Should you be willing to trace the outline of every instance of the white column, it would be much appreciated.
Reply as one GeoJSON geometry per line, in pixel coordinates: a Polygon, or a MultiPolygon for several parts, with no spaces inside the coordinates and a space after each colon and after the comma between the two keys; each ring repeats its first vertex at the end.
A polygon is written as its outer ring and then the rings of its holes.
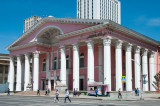
{"type": "Polygon", "coordinates": [[[116,65],[116,90],[117,92],[120,88],[122,91],[122,84],[121,80],[122,76],[122,41],[118,40],[115,45],[116,50],[115,51],[116,55],[115,53],[116,65]]]}
{"type": "Polygon", "coordinates": [[[141,85],[140,80],[141,82],[141,76],[140,78],[141,74],[141,65],[139,64],[141,64],[140,60],[141,62],[140,57],[140,47],[138,46],[136,46],[134,52],[135,52],[134,55],[134,67],[135,81],[135,88],[136,88],[140,89],[141,85]]]}
{"type": "Polygon", "coordinates": [[[9,84],[10,78],[10,64],[8,67],[8,77],[7,81],[9,84]]]}
{"type": "Polygon", "coordinates": [[[56,66],[56,70],[54,72],[54,90],[56,90],[56,80],[57,76],[56,75],[56,71],[58,68],[58,64],[59,54],[59,50],[57,48],[57,57],[56,66]]]}
{"type": "Polygon", "coordinates": [[[39,87],[39,53],[34,53],[34,66],[33,79],[33,91],[37,91],[37,90],[39,87]]]}
{"type": "Polygon", "coordinates": [[[93,41],[89,41],[87,42],[88,50],[88,72],[87,70],[88,74],[88,84],[92,82],[94,82],[94,46],[93,41]]]}
{"type": "Polygon", "coordinates": [[[25,82],[24,91],[28,90],[27,89],[28,84],[29,84],[30,70],[30,58],[29,54],[25,54],[25,82]]]}
{"type": "Polygon", "coordinates": [[[143,84],[143,91],[148,91],[148,56],[147,57],[148,53],[148,50],[147,49],[143,49],[142,63],[142,69],[143,75],[146,74],[147,75],[145,81],[146,79],[147,83],[145,84],[143,84]]]}
{"type": "Polygon", "coordinates": [[[61,83],[65,85],[66,85],[66,51],[64,46],[62,46],[61,49],[61,66],[60,75],[61,83]]]}
{"type": "Polygon", "coordinates": [[[24,90],[24,86],[25,78],[25,63],[21,57],[22,64],[21,62],[22,66],[22,82],[21,80],[22,86],[21,84],[22,88],[20,89],[24,90]]]}
{"type": "Polygon", "coordinates": [[[3,79],[3,81],[2,81],[4,85],[5,81],[5,76],[6,78],[5,73],[5,69],[6,69],[4,64],[3,69],[3,77],[2,75],[3,79]]]}
{"type": "Polygon", "coordinates": [[[156,62],[155,64],[155,57],[154,59],[155,53],[156,52],[151,52],[149,59],[149,66],[150,80],[150,91],[156,91],[156,90],[153,85],[152,85],[155,80],[154,76],[156,75],[156,70],[155,66],[156,62]]]}
{"type": "Polygon", "coordinates": [[[128,91],[132,91],[132,59],[131,61],[132,57],[131,59],[132,55],[131,57],[132,53],[131,50],[132,52],[132,45],[131,44],[127,44],[126,47],[126,90],[128,91]]]}
{"type": "Polygon", "coordinates": [[[103,82],[103,65],[102,67],[103,63],[103,51],[102,53],[103,49],[103,48],[102,44],[99,44],[98,47],[98,56],[99,70],[99,82],[103,82]]]}
{"type": "Polygon", "coordinates": [[[50,57],[48,52],[46,55],[47,59],[46,60],[46,77],[48,80],[48,89],[51,90],[51,81],[50,77],[49,64],[49,59],[50,57]]]}
{"type": "Polygon", "coordinates": [[[14,58],[12,57],[10,57],[10,65],[9,78],[10,76],[9,81],[9,85],[10,91],[13,91],[14,89],[14,81],[15,83],[14,79],[15,81],[15,76],[14,63],[14,58]]]}
{"type": "Polygon", "coordinates": [[[108,84],[109,86],[109,91],[111,91],[111,38],[106,38],[103,40],[104,48],[104,84],[108,84]]]}
{"type": "Polygon", "coordinates": [[[21,60],[21,56],[19,54],[17,57],[17,72],[16,81],[17,79],[16,83],[17,81],[16,86],[16,91],[21,91],[21,87],[22,75],[21,77],[22,73],[22,66],[21,62],[22,64],[21,60]]]}
{"type": "Polygon", "coordinates": [[[74,88],[79,90],[79,49],[78,44],[74,44],[73,47],[73,90],[74,88]]]}

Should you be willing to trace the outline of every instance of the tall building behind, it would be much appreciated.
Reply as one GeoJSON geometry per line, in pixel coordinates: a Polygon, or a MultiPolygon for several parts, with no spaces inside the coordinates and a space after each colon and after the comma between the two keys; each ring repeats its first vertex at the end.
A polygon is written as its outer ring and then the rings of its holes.
{"type": "Polygon", "coordinates": [[[113,21],[119,24],[121,24],[121,5],[120,1],[116,0],[77,0],[77,18],[82,19],[101,19],[103,20],[108,19],[113,21]]]}
{"type": "Polygon", "coordinates": [[[28,18],[24,20],[23,29],[23,33],[24,33],[28,30],[39,21],[43,18],[35,15],[33,16],[28,18]]]}

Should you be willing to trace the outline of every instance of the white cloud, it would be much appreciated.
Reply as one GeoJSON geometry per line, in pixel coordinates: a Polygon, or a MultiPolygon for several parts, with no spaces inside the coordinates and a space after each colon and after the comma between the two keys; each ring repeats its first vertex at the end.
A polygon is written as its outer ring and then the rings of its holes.
{"type": "Polygon", "coordinates": [[[148,18],[145,16],[139,16],[136,20],[135,18],[135,22],[139,24],[143,24],[144,25],[145,23],[146,26],[157,27],[158,26],[159,28],[160,24],[160,17],[156,18],[148,18]]]}
{"type": "Polygon", "coordinates": [[[147,24],[147,25],[152,26],[160,26],[160,18],[152,18],[154,19],[149,19],[148,23],[147,24]]]}

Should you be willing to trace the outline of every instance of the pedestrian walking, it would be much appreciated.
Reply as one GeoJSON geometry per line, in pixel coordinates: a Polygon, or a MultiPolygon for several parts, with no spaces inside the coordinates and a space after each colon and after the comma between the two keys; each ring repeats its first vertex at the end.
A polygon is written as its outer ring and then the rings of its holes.
{"type": "Polygon", "coordinates": [[[48,91],[48,96],[50,94],[50,90],[49,87],[47,93],[48,91]]]}
{"type": "Polygon", "coordinates": [[[135,96],[137,96],[137,89],[135,87],[135,96]]]}
{"type": "Polygon", "coordinates": [[[58,101],[59,101],[59,93],[57,88],[55,95],[56,95],[56,99],[55,102],[58,101]]]}
{"type": "Polygon", "coordinates": [[[66,102],[67,97],[70,102],[71,102],[70,98],[69,97],[69,93],[67,89],[65,91],[65,96],[66,94],[64,103],[66,103],[66,102]]]}
{"type": "Polygon", "coordinates": [[[10,89],[8,87],[8,94],[6,95],[10,95],[10,89]]]}
{"type": "Polygon", "coordinates": [[[97,89],[95,89],[95,92],[97,98],[97,89]]]}
{"type": "Polygon", "coordinates": [[[76,96],[76,91],[74,87],[73,93],[73,97],[76,96]]]}
{"type": "Polygon", "coordinates": [[[137,96],[139,96],[139,89],[137,87],[137,96]]]}
{"type": "Polygon", "coordinates": [[[37,97],[39,95],[40,97],[40,89],[38,87],[37,92],[37,97]]]}
{"type": "Polygon", "coordinates": [[[121,98],[122,100],[122,95],[120,90],[122,89],[119,89],[118,92],[118,98],[121,98]]]}
{"type": "Polygon", "coordinates": [[[76,95],[79,96],[78,93],[78,87],[76,90],[76,95]]]}
{"type": "Polygon", "coordinates": [[[45,93],[45,95],[49,94],[47,93],[48,91],[46,88],[45,93]]]}

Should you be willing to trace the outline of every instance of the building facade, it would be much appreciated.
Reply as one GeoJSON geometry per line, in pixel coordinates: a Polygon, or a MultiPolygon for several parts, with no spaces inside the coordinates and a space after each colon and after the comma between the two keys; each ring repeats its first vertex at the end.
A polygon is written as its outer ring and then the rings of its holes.
{"type": "Polygon", "coordinates": [[[4,84],[8,82],[8,75],[9,65],[10,57],[9,59],[9,54],[6,54],[0,53],[0,84],[4,84]]]}
{"type": "Polygon", "coordinates": [[[146,79],[148,83],[143,85],[143,91],[155,91],[155,89],[152,85],[154,80],[154,75],[160,71],[160,58],[159,54],[158,47],[160,43],[152,39],[116,23],[112,21],[106,20],[93,20],[73,19],[61,18],[45,17],[29,30],[12,43],[7,48],[10,52],[10,58],[9,85],[11,91],[15,89],[17,91],[26,91],[29,84],[32,84],[33,90],[36,91],[39,87],[42,91],[47,88],[54,90],[56,85],[56,81],[60,80],[61,84],[63,84],[67,86],[70,91],[74,88],[78,88],[78,90],[87,90],[88,84],[95,82],[101,82],[109,85],[109,90],[112,91],[124,90],[131,91],[136,88],[140,88],[141,77],[142,73],[147,75],[146,79]],[[121,78],[126,75],[126,83],[122,83],[121,78]],[[18,67],[15,70],[15,64],[18,67]],[[13,86],[16,81],[16,87],[13,86]]]}
{"type": "Polygon", "coordinates": [[[99,19],[104,20],[106,19],[111,20],[119,24],[121,24],[121,4],[119,0],[77,0],[77,18],[82,19],[99,19]]]}
{"type": "Polygon", "coordinates": [[[43,18],[38,16],[35,15],[35,16],[30,17],[24,20],[23,25],[23,33],[25,33],[27,31],[34,25],[43,18]]]}

